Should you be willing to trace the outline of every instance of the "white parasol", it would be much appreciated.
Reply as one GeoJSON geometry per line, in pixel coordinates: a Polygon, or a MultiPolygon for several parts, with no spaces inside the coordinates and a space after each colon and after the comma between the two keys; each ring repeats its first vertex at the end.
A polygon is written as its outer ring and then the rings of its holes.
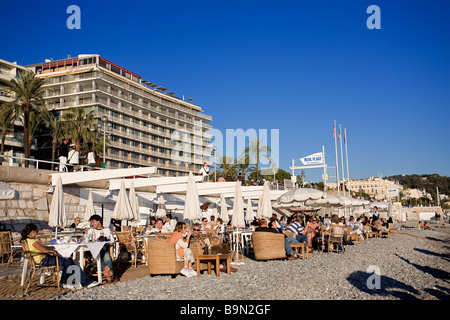
{"type": "Polygon", "coordinates": [[[223,221],[223,225],[224,223],[225,225],[229,222],[228,207],[227,203],[226,202],[225,198],[223,194],[221,194],[220,207],[220,217],[223,221]]]}
{"type": "Polygon", "coordinates": [[[133,181],[131,181],[130,188],[129,199],[133,215],[132,221],[136,222],[140,222],[140,215],[139,204],[133,181]]]}
{"type": "Polygon", "coordinates": [[[95,214],[94,204],[93,203],[93,199],[92,190],[90,190],[89,193],[88,200],[86,206],[85,212],[83,218],[83,222],[89,222],[90,217],[95,214]]]}
{"type": "Polygon", "coordinates": [[[66,218],[64,202],[62,182],[60,176],[58,176],[56,185],[53,194],[52,202],[51,202],[49,218],[49,223],[48,223],[50,227],[56,227],[55,237],[56,239],[57,235],[58,227],[64,228],[67,223],[66,218]]]}
{"type": "Polygon", "coordinates": [[[271,218],[272,216],[272,205],[270,199],[269,181],[265,181],[264,184],[262,197],[260,201],[260,205],[258,206],[257,217],[262,218],[271,218]]]}
{"type": "Polygon", "coordinates": [[[249,223],[253,221],[255,217],[255,212],[252,203],[251,198],[248,198],[247,201],[246,219],[247,223],[248,221],[249,223]]]}
{"type": "Polygon", "coordinates": [[[124,181],[122,180],[119,192],[118,198],[116,202],[113,213],[111,217],[114,219],[121,220],[132,220],[134,216],[133,215],[132,208],[129,199],[126,194],[126,191],[124,181]]]}
{"type": "Polygon", "coordinates": [[[183,211],[183,219],[192,221],[196,220],[200,220],[202,217],[202,213],[200,209],[200,204],[197,187],[196,182],[194,178],[193,174],[190,170],[189,174],[186,192],[186,196],[185,203],[183,211]]]}
{"type": "Polygon", "coordinates": [[[165,217],[167,212],[166,213],[166,208],[165,201],[162,194],[161,194],[158,199],[158,204],[156,214],[155,213],[156,218],[163,218],[165,217]]]}
{"type": "Polygon", "coordinates": [[[273,208],[290,207],[300,207],[304,206],[306,200],[317,200],[321,198],[325,198],[326,194],[322,191],[316,189],[308,188],[297,188],[287,192],[282,195],[272,203],[273,208]]]}
{"type": "Polygon", "coordinates": [[[244,228],[245,226],[244,211],[244,205],[241,188],[241,183],[237,182],[236,185],[234,198],[233,209],[231,224],[233,227],[240,228],[244,228]]]}

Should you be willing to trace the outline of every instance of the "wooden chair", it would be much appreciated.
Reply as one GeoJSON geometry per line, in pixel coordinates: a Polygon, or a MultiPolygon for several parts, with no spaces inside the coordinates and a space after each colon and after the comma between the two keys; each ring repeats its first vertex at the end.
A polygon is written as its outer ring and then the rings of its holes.
{"type": "Polygon", "coordinates": [[[10,231],[1,231],[0,234],[0,252],[1,264],[4,264],[5,258],[6,260],[6,267],[8,270],[9,265],[13,263],[14,259],[14,256],[23,251],[19,248],[15,248],[13,240],[10,231]]]}
{"type": "Polygon", "coordinates": [[[345,225],[333,224],[331,224],[330,229],[330,233],[327,240],[328,247],[328,251],[345,252],[345,250],[343,244],[343,238],[346,227],[345,225]]]}
{"type": "Polygon", "coordinates": [[[42,230],[39,230],[38,235],[37,233],[36,240],[37,240],[42,243],[49,243],[52,238],[52,230],[46,229],[42,230]]]}
{"type": "Polygon", "coordinates": [[[386,235],[388,239],[390,236],[390,231],[388,230],[383,230],[383,229],[379,231],[379,237],[383,237],[383,235],[386,235]]]}
{"type": "Polygon", "coordinates": [[[397,228],[394,228],[394,224],[392,223],[388,223],[388,230],[389,230],[391,234],[397,235],[397,228]]]}
{"type": "Polygon", "coordinates": [[[286,258],[286,254],[284,244],[284,235],[268,232],[254,232],[252,236],[253,246],[255,258],[256,260],[260,260],[281,259],[286,258]]]}
{"type": "MultiPolygon", "coordinates": [[[[131,230],[127,231],[115,232],[119,242],[126,252],[132,256],[132,259],[130,258],[134,263],[135,269],[137,266],[137,261],[144,261],[146,254],[147,250],[146,245],[146,241],[140,241],[135,239],[131,230]],[[139,259],[139,253],[142,256],[139,259]]],[[[120,264],[120,257],[119,262],[120,264]]]]}
{"type": "Polygon", "coordinates": [[[363,227],[366,232],[365,234],[366,234],[367,239],[373,238],[374,237],[375,237],[377,241],[378,239],[378,232],[371,231],[371,230],[370,226],[365,226],[363,227]]]}
{"type": "MultiPolygon", "coordinates": [[[[199,256],[204,255],[203,249],[201,248],[201,244],[198,242],[191,242],[189,246],[190,249],[192,250],[194,258],[195,259],[199,256]]],[[[208,269],[208,264],[206,263],[200,263],[200,270],[204,270],[208,269]]],[[[196,269],[196,266],[193,268],[196,269]]]]}
{"type": "Polygon", "coordinates": [[[348,225],[346,231],[347,241],[355,241],[357,245],[358,244],[361,242],[361,236],[357,234],[350,232],[353,232],[353,227],[348,225]]]}
{"type": "Polygon", "coordinates": [[[40,265],[35,262],[34,257],[37,254],[32,254],[29,250],[28,243],[23,239],[21,242],[23,252],[25,257],[28,261],[28,267],[30,270],[25,281],[25,289],[24,294],[27,294],[34,277],[38,274],[39,278],[46,275],[49,271],[51,273],[53,281],[56,281],[57,288],[60,290],[60,275],[59,262],[56,258],[56,266],[44,266],[40,265]]]}
{"type": "Polygon", "coordinates": [[[163,239],[156,239],[148,238],[148,249],[147,254],[148,266],[150,275],[163,274],[169,274],[174,275],[180,273],[184,266],[184,261],[177,261],[175,244],[167,241],[163,239]]]}

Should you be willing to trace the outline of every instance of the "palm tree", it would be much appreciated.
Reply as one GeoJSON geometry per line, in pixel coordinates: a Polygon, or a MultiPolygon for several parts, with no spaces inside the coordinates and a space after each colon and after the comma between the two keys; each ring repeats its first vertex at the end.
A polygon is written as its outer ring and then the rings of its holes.
{"type": "MultiPolygon", "coordinates": [[[[1,108],[2,104],[0,107],[0,125],[2,129],[1,134],[1,141],[0,154],[4,156],[4,146],[6,137],[8,130],[8,129],[12,128],[14,123],[15,119],[14,113],[9,109],[5,108],[5,109],[1,108]]],[[[0,164],[1,166],[3,161],[3,157],[1,157],[0,164]]]]}
{"type": "Polygon", "coordinates": [[[237,163],[235,166],[235,168],[239,169],[240,173],[241,171],[244,178],[245,179],[246,174],[250,172],[250,173],[255,171],[256,169],[255,165],[250,163],[250,156],[244,152],[246,151],[244,150],[238,159],[237,163]]]}
{"type": "MultiPolygon", "coordinates": [[[[49,116],[45,121],[46,126],[49,130],[50,135],[52,138],[52,142],[51,140],[52,146],[52,162],[55,162],[56,154],[56,147],[58,143],[58,140],[65,138],[65,123],[60,121],[58,118],[54,117],[52,113],[49,113],[49,116]]],[[[54,163],[52,163],[51,170],[54,170],[54,163]]]]}
{"type": "Polygon", "coordinates": [[[235,160],[233,157],[229,156],[223,156],[218,159],[219,170],[220,168],[225,179],[228,174],[229,174],[232,176],[236,175],[235,174],[235,160]]]}
{"type": "Polygon", "coordinates": [[[258,138],[254,138],[256,139],[251,140],[248,147],[245,148],[244,151],[245,154],[248,155],[252,162],[255,166],[256,171],[256,175],[257,181],[259,178],[259,162],[261,157],[263,157],[271,161],[271,159],[268,155],[268,152],[272,152],[271,151],[270,147],[266,146],[261,146],[260,140],[258,138]]]}
{"type": "Polygon", "coordinates": [[[96,125],[96,120],[95,111],[93,110],[86,114],[82,107],[73,107],[75,108],[70,108],[69,112],[63,115],[63,118],[66,122],[68,132],[71,137],[75,142],[76,150],[80,151],[83,142],[91,141],[96,141],[97,134],[96,125]]]}
{"type": "MultiPolygon", "coordinates": [[[[28,138],[31,124],[30,119],[31,112],[38,114],[45,109],[43,96],[45,80],[41,78],[36,78],[34,73],[28,71],[18,70],[18,79],[14,78],[8,81],[9,80],[0,79],[0,85],[4,87],[7,92],[12,93],[14,96],[13,101],[5,103],[4,108],[9,109],[14,113],[14,118],[22,118],[23,130],[23,145],[25,158],[29,158],[31,151],[31,145],[28,138]]],[[[28,167],[29,161],[25,159],[25,167],[28,167]]]]}

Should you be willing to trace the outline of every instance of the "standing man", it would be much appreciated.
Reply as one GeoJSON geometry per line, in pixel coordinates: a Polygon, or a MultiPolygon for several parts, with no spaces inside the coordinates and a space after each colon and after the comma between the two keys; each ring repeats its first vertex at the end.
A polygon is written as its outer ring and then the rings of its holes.
{"type": "Polygon", "coordinates": [[[373,211],[373,217],[377,219],[378,219],[378,215],[379,215],[377,206],[374,206],[373,211]]]}
{"type": "Polygon", "coordinates": [[[59,171],[67,171],[67,167],[66,166],[69,149],[68,146],[68,139],[63,139],[63,141],[59,147],[59,163],[60,161],[59,171]]]}
{"type": "Polygon", "coordinates": [[[79,152],[77,151],[76,150],[75,144],[72,144],[70,145],[71,149],[68,154],[69,172],[73,172],[75,167],[79,165],[79,152]]]}
{"type": "Polygon", "coordinates": [[[209,167],[205,161],[204,164],[202,168],[200,169],[199,174],[203,176],[203,182],[208,182],[209,172],[210,172],[209,167]]]}

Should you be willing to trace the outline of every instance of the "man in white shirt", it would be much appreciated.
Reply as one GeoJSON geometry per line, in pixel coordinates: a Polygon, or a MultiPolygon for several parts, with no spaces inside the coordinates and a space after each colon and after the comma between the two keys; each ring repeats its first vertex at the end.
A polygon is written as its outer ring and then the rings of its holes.
{"type": "Polygon", "coordinates": [[[177,223],[178,222],[174,219],[172,219],[172,215],[169,213],[170,214],[166,214],[166,221],[162,229],[163,231],[161,232],[174,232],[175,227],[177,223]]]}
{"type": "Polygon", "coordinates": [[[156,222],[155,227],[151,229],[149,233],[151,234],[153,233],[157,233],[164,232],[163,229],[164,223],[163,225],[163,220],[160,218],[156,220],[156,222]]]}
{"type": "Polygon", "coordinates": [[[69,167],[68,165],[69,171],[69,172],[73,172],[75,166],[78,166],[79,162],[79,153],[76,149],[74,144],[72,144],[71,147],[71,149],[68,154],[68,161],[69,167]]]}
{"type": "Polygon", "coordinates": [[[208,166],[206,162],[204,162],[204,164],[202,168],[200,169],[199,174],[203,176],[203,182],[208,182],[209,173],[210,171],[208,166]]]}

